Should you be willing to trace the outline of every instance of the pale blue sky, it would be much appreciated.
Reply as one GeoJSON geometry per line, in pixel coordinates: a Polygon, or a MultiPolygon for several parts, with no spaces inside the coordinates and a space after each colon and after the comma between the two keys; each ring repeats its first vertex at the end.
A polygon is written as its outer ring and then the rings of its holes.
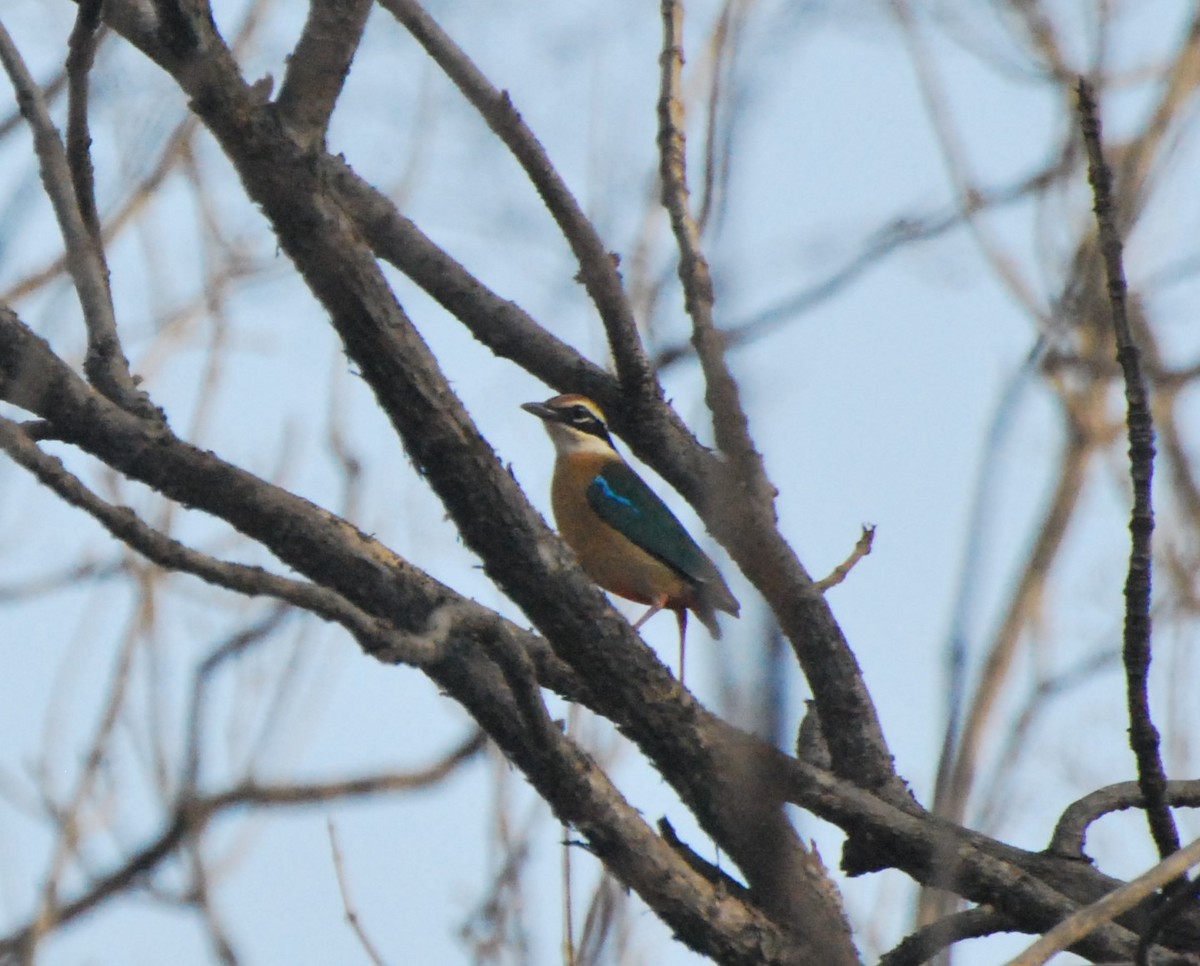
{"type": "MultiPolygon", "coordinates": [[[[944,713],[943,647],[963,560],[966,524],[994,405],[1035,341],[1032,323],[997,283],[963,229],[886,259],[841,294],[731,356],[775,485],[781,522],[807,567],[821,576],[848,554],[863,522],[878,525],[875,550],[828,598],[862,665],[902,772],[928,802],[944,713]]],[[[849,259],[868,233],[899,214],[945,210],[953,195],[901,36],[880,5],[862,2],[831,16],[815,6],[768,1],[755,7],[741,60],[745,83],[726,227],[711,247],[721,321],[742,320],[817,281],[849,259]]],[[[238,350],[212,398],[203,445],[336,510],[341,487],[325,445],[333,393],[349,444],[369,460],[353,522],[457,589],[521,619],[475,567],[345,360],[319,309],[294,277],[211,141],[198,158],[226,220],[273,270],[228,301],[226,340],[238,350]]],[[[603,337],[563,242],[514,163],[397,25],[377,9],[335,119],[330,141],[364,176],[389,189],[416,152],[413,186],[402,209],[482,279],[597,361],[604,362],[603,337]]],[[[548,4],[439,4],[430,8],[514,101],[616,251],[629,258],[650,189],[660,29],[656,4],[548,4]]],[[[286,634],[225,671],[208,744],[214,781],[252,759],[260,777],[326,777],[426,764],[468,732],[466,717],[415,671],[377,665],[336,629],[293,618],[286,634]],[[281,707],[269,698],[284,674],[295,684],[281,707]],[[264,719],[284,723],[259,740],[264,719]]],[[[127,592],[106,582],[0,607],[0,932],[27,916],[46,863],[46,828],[12,803],[31,793],[29,769],[48,745],[56,784],[69,789],[131,616],[127,592]]],[[[390,964],[465,962],[456,934],[497,862],[488,840],[498,762],[479,759],[437,791],[341,808],[334,813],[360,917],[390,964]]],[[[243,961],[303,966],[366,961],[342,916],[321,809],[220,822],[214,859],[237,854],[217,904],[243,961]]],[[[125,234],[111,250],[115,291],[130,357],[181,433],[194,417],[212,327],[196,320],[161,355],[152,324],[191,292],[201,253],[191,194],[174,183],[139,235],[125,234]]],[[[1099,784],[1130,777],[1120,676],[1099,676],[1082,699],[1050,711],[997,832],[1018,845],[1041,848],[1063,805],[1099,784]]],[[[968,46],[928,35],[973,167],[986,185],[1008,184],[1043,163],[1065,120],[1038,86],[986,68],[968,46]]],[[[551,446],[518,404],[549,392],[528,375],[492,357],[409,283],[395,286],[483,431],[545,512],[551,446]]],[[[1003,441],[969,628],[974,645],[985,639],[1041,507],[1061,438],[1045,389],[1028,386],[1003,441]]],[[[1045,617],[1051,662],[1066,664],[1118,641],[1125,548],[1120,462],[1111,462],[1089,498],[1087,532],[1076,536],[1052,584],[1064,597],[1045,617]]],[[[185,577],[173,579],[154,651],[140,650],[137,706],[159,716],[161,732],[178,741],[191,668],[249,614],[263,611],[185,577]]],[[[173,124],[182,101],[152,66],[112,44],[97,64],[96,158],[103,209],[173,124]]],[[[120,554],[98,527],[0,462],[0,589],[78,557],[107,562],[120,554]]],[[[191,916],[129,899],[106,907],[46,943],[45,966],[81,963],[209,963],[213,957],[191,916]]],[[[34,187],[24,138],[0,144],[0,210],[20,212],[0,259],[1,290],[56,248],[42,200],[17,205],[34,187]]],[[[716,701],[713,661],[747,681],[756,675],[763,608],[725,557],[720,559],[745,607],[718,645],[694,628],[687,679],[701,700],[716,701]]],[[[97,869],[159,829],[144,784],[153,771],[145,733],[130,731],[114,769],[115,792],[132,799],[88,853],[97,869]]],[[[847,883],[846,902],[868,960],[903,936],[912,904],[905,877],[893,872],[847,883]]],[[[544,821],[534,837],[530,922],[533,963],[558,963],[560,829],[544,821]]],[[[10,0],[1,16],[41,78],[51,74],[75,13],[72,3],[10,0]]],[[[1062,267],[1037,246],[1032,210],[1019,205],[987,221],[1045,298],[1062,267]]],[[[1164,269],[1163,253],[1195,233],[1195,192],[1157,216],[1129,256],[1132,279],[1164,269]]],[[[626,747],[617,774],[623,789],[651,821],[663,813],[707,855],[681,807],[626,747]]],[[[304,5],[276,2],[244,72],[280,78],[304,5]]],[[[76,304],[61,288],[16,307],[64,350],[80,343],[76,304]]],[[[1132,66],[1144,61],[1182,4],[1142,4],[1115,54],[1132,66]]],[[[1108,821],[1096,831],[1112,872],[1131,874],[1150,860],[1141,826],[1108,821]]],[[[635,946],[646,965],[698,963],[635,899],[635,946]]],[[[697,370],[685,362],[664,374],[668,397],[706,437],[697,370]]],[[[1159,318],[1181,353],[1195,349],[1189,285],[1168,291],[1159,318]]],[[[185,515],[179,533],[212,551],[261,562],[211,520],[185,515]]],[[[684,339],[687,325],[675,292],[659,320],[666,343],[684,339]]],[[[646,640],[674,662],[674,623],[663,617],[646,627],[646,640]]],[[[835,866],[841,837],[806,817],[798,821],[835,866]]],[[[689,22],[689,64],[698,63],[710,5],[697,5],[689,22]]],[[[963,964],[995,963],[1023,941],[1001,940],[962,955],[963,964]]],[[[518,814],[538,810],[517,772],[508,774],[518,814]]],[[[1065,207],[1059,235],[1069,239],[1088,209],[1065,207]]],[[[119,498],[158,513],[160,504],[126,485],[119,498]]],[[[218,4],[221,27],[231,32],[241,3],[218,4]]],[[[684,519],[700,530],[678,497],[652,477],[684,519]]],[[[788,685],[795,704],[807,693],[797,670],[788,685]]],[[[580,852],[576,871],[585,884],[595,866],[580,852]]],[[[104,473],[71,459],[104,492],[104,473]]],[[[1196,670],[1181,656],[1159,674],[1196,670]]],[[[1194,710],[1174,708],[1172,721],[1196,723],[1194,710]]]]}

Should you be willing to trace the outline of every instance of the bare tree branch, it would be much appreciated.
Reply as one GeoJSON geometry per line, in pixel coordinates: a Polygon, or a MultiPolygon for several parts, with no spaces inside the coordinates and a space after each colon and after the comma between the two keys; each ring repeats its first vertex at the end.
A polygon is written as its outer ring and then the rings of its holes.
{"type": "Polygon", "coordinates": [[[872,525],[864,525],[861,535],[849,556],[824,578],[815,582],[816,588],[823,593],[833,587],[843,582],[857,563],[871,552],[876,528],[872,525]]]}
{"type": "MultiPolygon", "coordinates": [[[[1041,931],[1073,914],[1083,904],[1094,902],[1122,884],[1077,861],[1061,862],[1039,854],[1027,853],[923,812],[903,809],[830,774],[781,755],[775,760],[791,801],[852,832],[842,858],[842,869],[852,876],[889,867],[902,868],[922,884],[950,890],[980,905],[991,905],[998,913],[1016,917],[1024,930],[1041,931]]],[[[1133,929],[1146,921],[1143,915],[1118,924],[1108,923],[1090,934],[1079,946],[1079,954],[1102,959],[1131,958],[1139,940],[1133,929]]],[[[1200,936],[1195,922],[1174,924],[1187,932],[1175,934],[1170,941],[1188,949],[1200,936]]]]}
{"type": "Polygon", "coordinates": [[[1099,115],[1092,87],[1081,77],[1078,86],[1080,124],[1089,159],[1088,174],[1094,197],[1100,242],[1107,276],[1107,287],[1117,345],[1117,357],[1125,378],[1130,470],[1134,496],[1130,522],[1131,546],[1125,596],[1124,662],[1126,666],[1131,746],[1137,761],[1139,785],[1145,795],[1147,819],[1161,857],[1180,849],[1179,833],[1164,799],[1167,779],[1159,751],[1159,734],[1153,723],[1149,704],[1148,681],[1151,656],[1151,579],[1153,526],[1152,491],[1154,432],[1148,393],[1141,369],[1141,355],[1133,338],[1125,304],[1126,287],[1122,259],[1122,247],[1112,193],[1112,178],[1103,156],[1099,115]]]}
{"type": "Polygon", "coordinates": [[[329,121],[361,38],[367,16],[373,5],[372,0],[353,0],[349,3],[330,0],[310,0],[308,17],[301,37],[289,59],[287,71],[276,103],[285,123],[299,142],[315,146],[323,144],[329,121]]]}
{"type": "Polygon", "coordinates": [[[496,90],[461,49],[415,0],[381,0],[382,5],[402,23],[463,93],[523,167],[574,252],[580,266],[580,278],[598,310],[606,329],[620,383],[630,396],[646,404],[662,399],[662,392],[644,348],[613,257],[551,163],[542,146],[523,121],[506,92],[496,90]]]}
{"type": "Polygon", "coordinates": [[[909,935],[898,945],[880,958],[878,966],[919,966],[932,960],[937,953],[964,939],[981,937],[1012,930],[1012,920],[990,907],[980,906],[949,915],[926,926],[909,935]]]}
{"type": "Polygon", "coordinates": [[[99,39],[100,13],[100,0],[83,0],[79,6],[75,27],[70,38],[67,62],[68,92],[68,123],[66,141],[67,160],[71,171],[80,217],[91,236],[94,249],[102,255],[100,224],[95,200],[94,175],[90,154],[91,139],[88,122],[88,92],[89,76],[99,39]]]}
{"type": "MultiPolygon", "coordinates": [[[[239,807],[306,806],[346,799],[372,796],[427,786],[438,782],[482,748],[482,738],[477,732],[442,759],[420,772],[387,774],[327,783],[271,786],[247,782],[216,794],[186,798],[179,802],[164,828],[155,839],[132,855],[123,865],[93,882],[76,898],[48,910],[44,916],[56,926],[68,923],[127,889],[140,878],[152,872],[165,860],[190,841],[219,814],[239,807]]],[[[0,939],[0,963],[7,956],[28,955],[42,930],[36,922],[19,927],[0,939]]]]}
{"type": "Polygon", "coordinates": [[[344,860],[332,819],[327,824],[332,858],[339,891],[341,895],[346,920],[355,934],[365,954],[375,966],[385,966],[385,962],[374,943],[369,936],[353,901],[350,895],[348,877],[344,867],[344,860]]]}
{"type": "MultiPolygon", "coordinates": [[[[260,540],[303,573],[351,595],[354,602],[408,623],[454,595],[331,515],[171,438],[164,428],[155,428],[155,465],[130,458],[145,446],[146,424],[94,397],[50,354],[47,346],[13,320],[0,318],[0,347],[16,373],[40,375],[40,384],[0,378],[0,399],[15,385],[22,404],[59,426],[66,438],[98,448],[96,453],[182,501],[210,510],[260,540]]],[[[619,876],[635,888],[693,944],[709,949],[731,941],[729,932],[715,929],[709,917],[715,897],[711,886],[689,872],[683,881],[662,873],[681,862],[649,829],[600,773],[581,782],[579,776],[593,773],[573,745],[563,745],[555,733],[532,745],[523,717],[477,638],[507,634],[476,605],[461,602],[465,617],[448,627],[446,656],[425,666],[437,682],[468,707],[566,821],[587,830],[593,847],[619,876]],[[538,750],[548,739],[556,750],[552,756],[538,750]]],[[[632,678],[641,697],[609,705],[608,710],[634,722],[639,717],[690,714],[674,700],[646,701],[647,689],[658,687],[663,695],[680,694],[677,684],[580,574],[579,596],[593,602],[591,615],[542,599],[539,606],[566,610],[577,624],[573,632],[590,660],[613,658],[613,635],[601,642],[593,634],[606,621],[621,632],[626,661],[634,654],[647,673],[632,678]]],[[[708,765],[689,767],[700,748],[685,741],[689,727],[653,728],[643,724],[641,732],[668,736],[668,747],[646,746],[658,758],[674,757],[670,772],[689,798],[719,822],[720,833],[752,870],[757,835],[738,841],[741,812],[720,813],[713,788],[700,782],[715,771],[708,765]]],[[[745,926],[733,930],[740,957],[778,931],[757,911],[737,912],[745,926]]],[[[768,961],[791,962],[798,947],[779,938],[782,959],[768,961]]],[[[505,529],[501,538],[511,552],[515,531],[505,529]]]]}
{"type": "MultiPolygon", "coordinates": [[[[1123,912],[1186,873],[1188,869],[1200,862],[1200,839],[1177,851],[1143,874],[1092,905],[1081,910],[1049,931],[1020,955],[1010,960],[1007,966],[1042,966],[1057,952],[1072,947],[1123,912]]],[[[1190,956],[1192,962],[1200,961],[1190,956]]]]}
{"type": "Polygon", "coordinates": [[[139,519],[130,508],[112,506],[87,489],[78,478],[66,471],[58,459],[44,454],[9,420],[0,419],[0,448],[67,502],[89,513],[115,537],[164,568],[193,574],[210,583],[249,596],[268,596],[287,602],[342,625],[360,640],[386,640],[393,655],[406,654],[409,663],[420,664],[431,659],[433,652],[416,647],[414,637],[399,638],[381,622],[362,611],[328,588],[278,576],[258,567],[221,561],[187,547],[157,531],[139,519]]]}
{"type": "MultiPolygon", "coordinates": [[[[1139,784],[1135,782],[1123,782],[1107,786],[1090,793],[1072,804],[1061,815],[1046,851],[1075,859],[1087,860],[1084,848],[1088,828],[1094,821],[1107,814],[1132,808],[1145,808],[1146,798],[1139,784]]],[[[1200,808],[1200,780],[1175,780],[1166,783],[1164,800],[1169,806],[1200,808]]]]}
{"type": "Polygon", "coordinates": [[[66,151],[52,122],[41,90],[32,79],[20,54],[4,26],[0,23],[0,60],[14,88],[22,113],[32,129],[44,187],[53,204],[68,255],[68,264],[78,295],[88,331],[88,352],[84,367],[99,390],[131,410],[151,419],[160,419],[161,415],[137,388],[119,342],[103,254],[89,230],[81,212],[66,151]]]}
{"type": "MultiPolygon", "coordinates": [[[[1037,263],[1058,297],[1036,296],[1024,251],[1002,247],[991,222],[980,239],[987,265],[1033,301],[1043,328],[1023,372],[1044,379],[1060,409],[1066,442],[1043,531],[1035,542],[1000,620],[961,736],[950,727],[933,811],[915,800],[894,763],[857,659],[823,595],[870,545],[868,533],[847,563],[815,582],[778,527],[775,494],[724,355],[738,339],[751,339],[784,317],[767,315],[737,334],[717,329],[710,268],[702,248],[706,218],[717,232],[735,143],[727,93],[748,7],[731,0],[714,9],[694,96],[684,90],[682,4],[664,2],[658,178],[720,452],[710,452],[663,399],[613,257],[507,97],[414,0],[383,0],[517,157],[580,265],[617,363],[618,378],[586,359],[493,289],[326,148],[325,134],[352,60],[376,57],[380,44],[361,44],[369,10],[366,0],[312,0],[277,100],[239,65],[262,61],[222,39],[208,0],[82,0],[69,48],[71,90],[64,152],[43,105],[31,108],[31,80],[16,73],[53,188],[106,283],[102,246],[129,225],[151,276],[148,343],[139,313],[122,333],[148,379],[162,377],[197,348],[183,431],[104,388],[86,365],[86,379],[6,307],[0,308],[0,400],[37,418],[0,421],[0,450],[139,556],[100,569],[36,564],[51,579],[12,584],[18,594],[117,572],[134,605],[97,727],[85,733],[80,776],[64,793],[48,755],[32,777],[33,790],[1,774],[3,798],[46,823],[58,842],[28,920],[0,940],[0,962],[40,952],[39,941],[88,910],[144,888],[152,899],[197,915],[212,956],[234,965],[239,959],[217,890],[243,845],[217,845],[212,818],[241,810],[328,804],[405,788],[397,775],[295,785],[256,778],[262,749],[281,740],[314,626],[299,608],[341,625],[382,662],[407,662],[460,707],[547,805],[570,851],[586,848],[603,865],[573,954],[579,966],[627,956],[622,889],[637,893],[681,942],[718,962],[857,963],[839,891],[787,806],[789,803],[842,830],[849,876],[893,869],[953,901],[978,907],[917,931],[888,954],[889,964],[947,955],[965,937],[1003,930],[1042,934],[1123,885],[1084,860],[1083,839],[1096,814],[1153,800],[1124,786],[1081,799],[1065,813],[1047,852],[1029,852],[966,826],[968,798],[981,789],[994,798],[986,817],[1017,798],[1013,768],[1039,699],[1097,666],[1043,647],[1037,619],[1063,548],[1075,549],[1087,470],[1103,459],[1110,485],[1118,434],[1097,235],[1051,232],[1049,205],[1078,203],[1079,140],[1064,135],[1044,146],[1053,160],[1008,187],[987,192],[968,171],[966,143],[941,128],[958,210],[924,219],[897,219],[816,290],[800,293],[820,300],[910,242],[965,224],[1013,200],[1047,232],[1037,263]],[[761,596],[771,629],[764,729],[779,742],[793,729],[782,717],[787,638],[816,698],[802,731],[824,730],[825,754],[790,758],[705,709],[668,672],[563,551],[485,438],[448,378],[457,359],[435,353],[402,303],[386,260],[428,293],[494,354],[563,391],[584,391],[604,405],[614,430],[693,506],[761,596]],[[233,447],[218,417],[244,348],[241,308],[234,305],[250,272],[308,286],[361,383],[339,375],[324,418],[308,393],[303,428],[280,427],[280,466],[270,478],[287,480],[314,441],[333,486],[321,484],[325,508],[246,471],[211,450],[233,447]],[[544,638],[477,604],[350,523],[379,519],[373,473],[402,448],[488,579],[531,619],[544,638]],[[121,155],[133,178],[153,167],[105,223],[97,209],[88,137],[118,94],[108,81],[142,52],[192,113],[157,150],[121,155]],[[604,717],[605,748],[630,742],[691,813],[720,859],[681,840],[665,817],[656,832],[610,779],[616,761],[562,729],[543,687],[604,717]],[[168,707],[175,669],[161,646],[194,584],[173,571],[272,602],[223,627],[190,668],[191,707],[168,707]],[[178,172],[200,236],[196,292],[177,295],[158,199],[170,199],[178,172]],[[219,728],[226,684],[243,691],[260,660],[277,662],[270,684],[229,719],[245,726],[244,768],[221,780],[219,728]],[[130,768],[155,797],[154,839],[128,848],[129,799],[115,791],[130,768]],[[685,103],[707,110],[699,217],[690,210],[685,103]],[[394,431],[353,439],[349,386],[368,388],[394,431]],[[174,538],[186,507],[237,531],[195,548],[174,538]],[[87,484],[49,455],[49,440],[100,461],[99,482],[87,484]],[[1025,712],[1004,701],[1025,642],[1036,665],[1025,712]],[[246,548],[272,553],[294,575],[222,561],[246,548]],[[128,511],[128,486],[149,486],[152,510],[128,511]],[[289,647],[240,659],[294,626],[289,647]]],[[[1199,610],[1200,497],[1190,468],[1187,392],[1198,372],[1151,320],[1153,270],[1128,304],[1128,343],[1137,347],[1152,387],[1170,472],[1164,513],[1176,514],[1157,619],[1179,627],[1199,610]]],[[[1152,83],[1151,117],[1111,151],[1119,164],[1117,205],[1126,231],[1157,198],[1199,74],[1199,16],[1180,47],[1139,73],[1112,72],[1117,36],[1105,13],[1086,49],[1106,90],[1152,83]]],[[[1148,895],[1074,942],[1072,951],[1096,961],[1186,961],[1200,945],[1194,887],[1148,895]]],[[[467,938],[481,966],[532,954],[523,904],[534,821],[520,835],[501,832],[496,883],[467,938]]],[[[1055,12],[1032,1],[1000,13],[1025,58],[1017,67],[1065,100],[1070,53],[1055,12]]],[[[1170,761],[1187,763],[1183,685],[1173,683],[1170,761]]],[[[1162,785],[1159,808],[1196,799],[1191,783],[1162,785]]],[[[663,308],[669,275],[658,268],[643,312],[663,308]]],[[[9,284],[28,293],[62,272],[54,269],[9,284]]],[[[1190,676],[1160,632],[1178,683],[1190,676]]],[[[921,63],[932,105],[944,94],[921,63]]],[[[243,37],[264,9],[252,0],[243,37]]]]}

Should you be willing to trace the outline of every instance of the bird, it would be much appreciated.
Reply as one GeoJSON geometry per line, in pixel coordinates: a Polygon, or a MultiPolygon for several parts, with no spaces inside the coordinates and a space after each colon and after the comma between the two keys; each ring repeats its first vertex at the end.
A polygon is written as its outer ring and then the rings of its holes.
{"type": "Polygon", "coordinates": [[[717,640],[722,636],[715,611],[738,616],[741,607],[717,568],[652,488],[627,464],[613,444],[604,413],[595,402],[581,394],[561,394],[543,402],[524,403],[521,408],[541,419],[554,445],[556,457],[551,490],[552,506],[559,532],[590,579],[608,591],[651,608],[633,625],[636,631],[663,609],[675,612],[679,631],[680,679],[683,683],[687,616],[690,609],[717,640]]]}

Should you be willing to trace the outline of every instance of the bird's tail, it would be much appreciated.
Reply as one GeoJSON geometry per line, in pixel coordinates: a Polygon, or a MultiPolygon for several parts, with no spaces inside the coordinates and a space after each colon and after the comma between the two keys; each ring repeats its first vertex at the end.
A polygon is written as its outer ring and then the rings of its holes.
{"type": "Polygon", "coordinates": [[[708,630],[714,639],[721,639],[721,633],[715,611],[722,611],[737,617],[740,611],[740,605],[719,573],[712,567],[711,579],[699,580],[693,583],[692,602],[688,605],[708,630]]]}
{"type": "Polygon", "coordinates": [[[704,625],[714,639],[720,639],[722,635],[713,604],[705,592],[706,588],[702,586],[697,594],[695,602],[692,608],[697,617],[704,625]]]}

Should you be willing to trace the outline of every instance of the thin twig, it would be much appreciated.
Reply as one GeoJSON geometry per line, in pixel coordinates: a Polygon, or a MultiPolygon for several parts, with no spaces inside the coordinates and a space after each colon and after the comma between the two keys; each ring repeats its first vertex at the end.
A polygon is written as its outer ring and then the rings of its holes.
{"type": "MultiPolygon", "coordinates": [[[[185,154],[186,147],[200,124],[194,115],[188,114],[179,123],[167,138],[158,160],[148,174],[130,190],[124,200],[112,209],[101,225],[101,241],[106,244],[116,238],[155,198],[157,190],[176,167],[185,154]]],[[[18,279],[0,294],[0,302],[14,303],[41,288],[58,277],[70,264],[69,255],[62,255],[53,259],[18,279]]]]}
{"type": "MultiPolygon", "coordinates": [[[[1114,812],[1144,807],[1145,797],[1138,783],[1131,781],[1113,784],[1096,790],[1074,802],[1063,812],[1054,830],[1046,852],[1078,859],[1085,859],[1084,847],[1088,827],[1099,818],[1114,812]]],[[[1168,782],[1165,791],[1165,802],[1174,807],[1200,808],[1200,780],[1178,780],[1168,782]]]]}
{"type": "MultiPolygon", "coordinates": [[[[262,785],[247,781],[221,792],[197,798],[185,797],[178,805],[166,826],[153,841],[129,857],[120,867],[93,882],[75,899],[52,910],[54,922],[60,926],[70,922],[108,900],[122,894],[133,882],[154,870],[188,840],[194,838],[219,814],[239,807],[306,806],[350,798],[368,797],[428,787],[439,782],[483,748],[486,738],[476,731],[444,757],[420,771],[388,773],[332,782],[288,785],[262,785]]],[[[0,962],[6,962],[5,956],[22,954],[28,947],[36,926],[28,922],[0,939],[0,962]]]]}
{"type": "Polygon", "coordinates": [[[31,128],[44,186],[53,206],[67,251],[67,261],[82,309],[88,334],[88,348],[84,366],[92,385],[124,408],[153,419],[161,419],[161,415],[136,386],[120,345],[103,256],[83,218],[65,148],[51,119],[41,90],[32,79],[21,55],[4,26],[0,22],[0,60],[14,88],[20,108],[31,128]]]}
{"type": "Polygon", "coordinates": [[[573,846],[570,841],[569,826],[563,825],[562,830],[563,839],[561,846],[562,909],[563,925],[563,953],[565,966],[576,966],[576,946],[574,934],[571,851],[573,846]]]}
{"type": "Polygon", "coordinates": [[[1007,966],[1041,966],[1055,954],[1072,946],[1088,935],[1098,927],[1109,923],[1153,893],[1186,873],[1189,868],[1200,862],[1200,840],[1196,840],[1183,849],[1177,851],[1142,875],[1110,893],[1098,901],[1080,910],[1055,926],[1021,954],[1008,962],[1007,966]]]}
{"type": "MultiPolygon", "coordinates": [[[[127,224],[149,205],[159,187],[187,152],[191,138],[200,124],[194,114],[188,112],[166,139],[159,159],[147,175],[128,192],[125,200],[112,209],[101,225],[102,237],[105,243],[111,242],[127,224]]],[[[12,303],[45,285],[60,274],[69,261],[64,255],[20,279],[0,295],[0,302],[12,303]]],[[[252,0],[231,43],[235,55],[242,55],[255,40],[258,29],[263,23],[267,0],[252,0]]],[[[66,84],[65,70],[43,88],[46,101],[53,99],[66,84]]],[[[7,132],[8,119],[0,124],[0,136],[7,132]]],[[[108,24],[102,24],[98,33],[101,37],[110,29],[108,24]]]]}
{"type": "Polygon", "coordinates": [[[110,752],[110,742],[126,704],[134,656],[140,636],[131,630],[127,634],[113,669],[110,683],[105,690],[105,703],[75,788],[68,803],[61,809],[58,834],[45,878],[37,911],[33,919],[25,945],[31,958],[40,940],[54,930],[59,922],[57,914],[59,889],[70,863],[79,853],[83,810],[97,783],[102,766],[110,752]]]}
{"type": "Polygon", "coordinates": [[[266,785],[251,781],[243,782],[225,791],[207,796],[200,800],[202,811],[214,812],[237,806],[311,805],[351,798],[375,797],[380,795],[426,788],[438,783],[481,751],[486,745],[486,735],[476,730],[448,753],[432,764],[417,771],[386,773],[320,783],[306,783],[266,785]]]}
{"type": "Polygon", "coordinates": [[[345,870],[343,857],[332,818],[327,823],[332,859],[346,920],[358,939],[365,953],[375,966],[384,966],[385,961],[374,943],[368,935],[350,895],[348,877],[345,870]]]}
{"type": "Polygon", "coordinates": [[[415,0],[381,0],[381,4],[407,29],[471,103],[522,166],[571,247],[580,265],[580,278],[602,317],[622,387],[636,399],[653,402],[661,398],[661,390],[642,342],[613,257],[506,92],[496,89],[466,54],[415,0]]]}
{"type": "Polygon", "coordinates": [[[205,701],[209,683],[217,671],[224,663],[241,654],[257,643],[267,640],[289,614],[290,608],[285,604],[277,602],[263,618],[233,634],[203,660],[193,677],[191,698],[187,719],[187,731],[184,744],[183,773],[180,781],[181,795],[193,795],[201,784],[201,754],[204,743],[204,723],[205,701]]]}
{"type": "Polygon", "coordinates": [[[60,460],[45,453],[26,437],[13,422],[0,417],[0,448],[66,502],[87,512],[116,538],[164,568],[189,573],[217,586],[250,596],[268,596],[287,602],[344,626],[359,639],[388,639],[417,664],[436,655],[436,648],[427,648],[415,637],[397,635],[382,622],[354,606],[332,589],[276,575],[258,567],[222,561],[188,547],[158,531],[137,517],[131,509],[112,505],[99,497],[63,467],[60,460]]]}
{"type": "Polygon", "coordinates": [[[685,121],[681,91],[683,60],[683,8],[679,0],[662,0],[663,41],[658,110],[659,170],[663,204],[669,215],[680,253],[678,272],[684,290],[685,306],[692,323],[692,338],[705,375],[706,400],[713,415],[716,443],[733,461],[746,484],[754,483],[753,494],[774,493],[766,483],[760,458],[753,445],[738,389],[725,361],[723,340],[716,328],[713,312],[714,292],[710,269],[702,250],[700,229],[690,210],[687,175],[685,121]]]}
{"type": "Polygon", "coordinates": [[[864,525],[859,539],[849,556],[824,578],[815,582],[816,589],[823,592],[843,582],[850,572],[859,561],[871,552],[876,528],[872,525],[864,525]]]}
{"type": "Polygon", "coordinates": [[[100,223],[95,200],[94,172],[90,152],[91,138],[88,124],[89,78],[99,40],[100,0],[80,0],[75,26],[69,39],[66,66],[69,84],[68,95],[67,154],[80,216],[92,237],[95,250],[104,258],[101,244],[100,223]]]}
{"type": "Polygon", "coordinates": [[[184,850],[188,859],[190,881],[187,890],[186,901],[197,910],[206,927],[215,954],[222,966],[238,966],[239,961],[227,930],[221,920],[214,899],[212,885],[201,840],[193,838],[188,841],[184,850]]]}
{"type": "Polygon", "coordinates": [[[1013,919],[989,906],[980,906],[945,916],[907,936],[901,943],[880,958],[878,966],[919,966],[928,962],[937,954],[960,940],[986,936],[1013,930],[1013,919]]]}
{"type": "Polygon", "coordinates": [[[1122,260],[1122,241],[1118,229],[1112,189],[1112,176],[1103,156],[1100,121],[1094,91],[1085,78],[1079,78],[1078,89],[1080,124],[1089,159],[1088,175],[1092,190],[1117,347],[1117,358],[1124,374],[1133,505],[1130,521],[1131,545],[1128,574],[1125,586],[1125,619],[1123,655],[1126,671],[1131,746],[1137,761],[1138,781],[1145,797],[1147,818],[1161,857],[1180,848],[1179,834],[1165,801],[1166,776],[1159,749],[1159,735],[1150,714],[1148,680],[1151,657],[1151,601],[1153,516],[1151,488],[1154,456],[1154,434],[1147,387],[1141,369],[1140,352],[1134,341],[1126,309],[1126,285],[1122,260]]]}
{"type": "Polygon", "coordinates": [[[908,0],[892,0],[890,8],[900,25],[930,122],[937,138],[947,173],[958,196],[960,206],[966,215],[966,227],[995,276],[1030,316],[1044,326],[1049,322],[1049,309],[1038,296],[1035,286],[1022,273],[1020,262],[1009,253],[991,230],[976,216],[975,199],[979,191],[977,178],[970,172],[967,156],[953,122],[954,114],[947,96],[948,88],[938,77],[935,69],[938,59],[927,48],[908,0]]]}
{"type": "MultiPolygon", "coordinates": [[[[748,344],[788,325],[804,314],[810,313],[844,291],[857,280],[885,265],[889,258],[923,242],[934,240],[956,230],[978,213],[1010,206],[1044,194],[1070,171],[1069,155],[1064,152],[1043,167],[1011,184],[996,188],[974,188],[968,207],[956,204],[950,209],[896,215],[885,221],[861,243],[858,250],[825,275],[744,318],[730,321],[721,330],[723,345],[729,350],[748,344]]],[[[654,361],[660,371],[692,356],[696,349],[689,341],[661,347],[654,361]]]]}
{"type": "Polygon", "coordinates": [[[1022,632],[1034,615],[1052,565],[1061,551],[1070,521],[1081,496],[1085,473],[1092,449],[1087,440],[1073,434],[1061,459],[1054,491],[1036,527],[1036,536],[998,629],[984,661],[952,754],[944,757],[936,785],[934,810],[942,817],[960,821],[974,783],[981,747],[998,706],[1002,688],[1014,663],[1022,632]]]}
{"type": "Polygon", "coordinates": [[[997,467],[1006,437],[1010,433],[1019,402],[1045,352],[1045,338],[1040,336],[1017,370],[1008,378],[994,409],[985,438],[984,451],[977,469],[969,513],[967,529],[945,648],[946,674],[946,721],[935,780],[935,811],[940,793],[955,764],[967,699],[968,625],[979,589],[981,564],[985,557],[987,522],[992,511],[997,467]]]}

